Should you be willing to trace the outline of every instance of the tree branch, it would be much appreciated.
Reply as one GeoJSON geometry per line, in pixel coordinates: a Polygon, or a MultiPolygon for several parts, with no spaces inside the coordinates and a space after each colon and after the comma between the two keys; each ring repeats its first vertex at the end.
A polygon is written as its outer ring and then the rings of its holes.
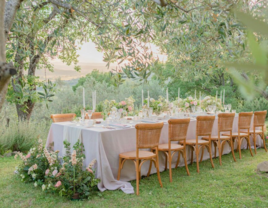
{"type": "Polygon", "coordinates": [[[186,13],[189,13],[190,11],[204,7],[203,5],[201,6],[195,7],[188,10],[187,10],[180,6],[175,4],[176,3],[171,2],[173,6],[177,8],[186,13]]]}

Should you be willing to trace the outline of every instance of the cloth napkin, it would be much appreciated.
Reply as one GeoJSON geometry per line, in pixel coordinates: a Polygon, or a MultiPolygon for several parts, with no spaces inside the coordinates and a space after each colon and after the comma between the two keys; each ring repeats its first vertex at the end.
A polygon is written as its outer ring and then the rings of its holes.
{"type": "MultiPolygon", "coordinates": [[[[64,138],[64,142],[65,141],[71,142],[70,143],[71,154],[73,151],[73,145],[79,140],[81,143],[82,139],[82,128],[69,126],[64,126],[63,134],[64,138]]],[[[66,154],[66,150],[63,144],[62,155],[63,156],[67,155],[66,154]]]]}

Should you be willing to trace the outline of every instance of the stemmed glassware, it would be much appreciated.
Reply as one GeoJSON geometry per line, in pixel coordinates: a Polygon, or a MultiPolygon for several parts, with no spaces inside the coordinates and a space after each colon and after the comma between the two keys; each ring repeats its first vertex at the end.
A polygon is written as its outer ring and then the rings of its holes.
{"type": "Polygon", "coordinates": [[[224,105],[225,112],[227,112],[228,108],[228,105],[224,105]]]}
{"type": "Polygon", "coordinates": [[[231,112],[232,106],[231,104],[226,105],[228,106],[228,111],[231,112]]]}

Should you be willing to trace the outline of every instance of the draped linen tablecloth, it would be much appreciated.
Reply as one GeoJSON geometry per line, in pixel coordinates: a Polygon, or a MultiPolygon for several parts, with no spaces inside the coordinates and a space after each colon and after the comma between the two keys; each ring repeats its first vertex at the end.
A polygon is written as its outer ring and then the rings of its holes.
{"type": "MultiPolygon", "coordinates": [[[[134,124],[132,128],[124,129],[109,129],[98,126],[87,128],[79,126],[74,126],[74,124],[70,122],[64,122],[60,123],[52,123],[48,136],[46,146],[49,146],[50,143],[54,142],[54,150],[58,150],[60,151],[59,155],[62,156],[63,142],[66,138],[66,126],[70,126],[73,128],[77,128],[81,129],[82,141],[85,148],[85,167],[94,159],[98,160],[95,169],[97,178],[101,179],[101,181],[98,185],[99,191],[120,189],[126,193],[135,193],[132,185],[126,181],[136,180],[135,167],[133,161],[126,161],[121,172],[120,181],[116,180],[118,171],[119,161],[119,154],[128,151],[134,151],[136,148],[136,132],[134,124]]],[[[196,125],[196,120],[191,120],[187,134],[187,139],[195,139],[196,125]]],[[[166,119],[160,137],[160,143],[168,143],[168,124],[166,119]]],[[[160,171],[164,171],[165,165],[165,158],[164,153],[160,152],[159,155],[159,165],[160,171]]],[[[141,168],[141,175],[146,175],[149,167],[149,161],[146,161],[141,168]]],[[[216,117],[213,128],[212,135],[217,135],[218,121],[216,117]]],[[[238,125],[238,117],[236,116],[234,120],[233,131],[237,133],[238,125]]],[[[225,143],[223,154],[227,154],[231,152],[229,145],[225,143]]],[[[263,143],[259,135],[256,142],[258,146],[263,146],[263,143]]],[[[174,169],[177,159],[177,153],[173,157],[172,166],[174,169]]],[[[203,160],[209,159],[209,154],[205,148],[203,160]]],[[[189,148],[187,150],[187,160],[189,164],[191,157],[189,148]]],[[[244,149],[248,148],[244,139],[241,147],[244,149]]],[[[184,166],[184,162],[181,156],[179,166],[184,166]]],[[[151,173],[156,173],[156,169],[153,165],[151,173]]],[[[214,148],[212,148],[212,156],[214,156],[214,148]]],[[[253,146],[253,141],[251,137],[251,146],[253,146]]],[[[194,162],[195,160],[195,153],[194,155],[194,162]]],[[[66,139],[70,141],[70,138],[66,139]]],[[[236,141],[235,143],[235,149],[236,147],[236,141]]]]}

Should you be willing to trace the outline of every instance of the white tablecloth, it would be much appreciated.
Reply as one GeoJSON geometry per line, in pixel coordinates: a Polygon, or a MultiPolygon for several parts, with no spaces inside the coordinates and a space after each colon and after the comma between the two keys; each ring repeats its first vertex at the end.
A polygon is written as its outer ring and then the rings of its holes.
{"type": "MultiPolygon", "coordinates": [[[[135,171],[135,167],[133,161],[126,161],[122,170],[120,181],[116,180],[118,171],[119,159],[119,154],[128,151],[134,151],[136,148],[136,131],[133,124],[133,128],[123,129],[109,129],[99,126],[88,128],[77,126],[77,128],[82,128],[82,139],[85,149],[85,165],[87,166],[93,159],[97,159],[96,172],[96,177],[101,179],[101,181],[98,185],[99,191],[120,189],[126,193],[134,193],[134,190],[132,186],[128,181],[134,180],[136,178],[135,171]]],[[[64,129],[66,126],[70,126],[74,127],[74,124],[70,122],[64,122],[60,123],[52,123],[47,140],[47,146],[52,142],[54,142],[54,150],[62,150],[63,145],[64,129]]],[[[196,124],[196,120],[191,120],[187,134],[187,139],[195,139],[196,124]]],[[[163,127],[160,139],[160,143],[168,143],[168,126],[167,121],[164,121],[164,127],[163,127]]],[[[164,171],[165,165],[164,166],[165,157],[163,153],[160,153],[159,160],[160,171],[164,171]]],[[[149,167],[149,160],[143,164],[141,171],[141,175],[146,175],[149,167]]],[[[217,117],[214,123],[212,135],[217,135],[217,117]]],[[[225,145],[223,154],[228,154],[231,150],[227,142],[225,145]]],[[[235,117],[233,128],[234,133],[237,131],[238,117],[235,117]]],[[[258,136],[257,141],[257,146],[263,146],[262,140],[258,136]]],[[[209,154],[205,149],[203,160],[209,159],[209,154]]],[[[174,155],[172,166],[175,167],[177,157],[174,155]]],[[[188,164],[190,161],[190,151],[187,151],[187,156],[188,164]]],[[[241,147],[245,149],[247,145],[244,139],[241,147]]],[[[185,166],[182,156],[179,165],[180,166],[185,166]]],[[[155,168],[153,165],[151,173],[157,173],[155,168]]],[[[212,153],[214,157],[214,148],[212,148],[212,153]]],[[[251,138],[251,146],[254,144],[251,138]]],[[[195,153],[194,155],[194,162],[195,160],[195,153]]]]}

